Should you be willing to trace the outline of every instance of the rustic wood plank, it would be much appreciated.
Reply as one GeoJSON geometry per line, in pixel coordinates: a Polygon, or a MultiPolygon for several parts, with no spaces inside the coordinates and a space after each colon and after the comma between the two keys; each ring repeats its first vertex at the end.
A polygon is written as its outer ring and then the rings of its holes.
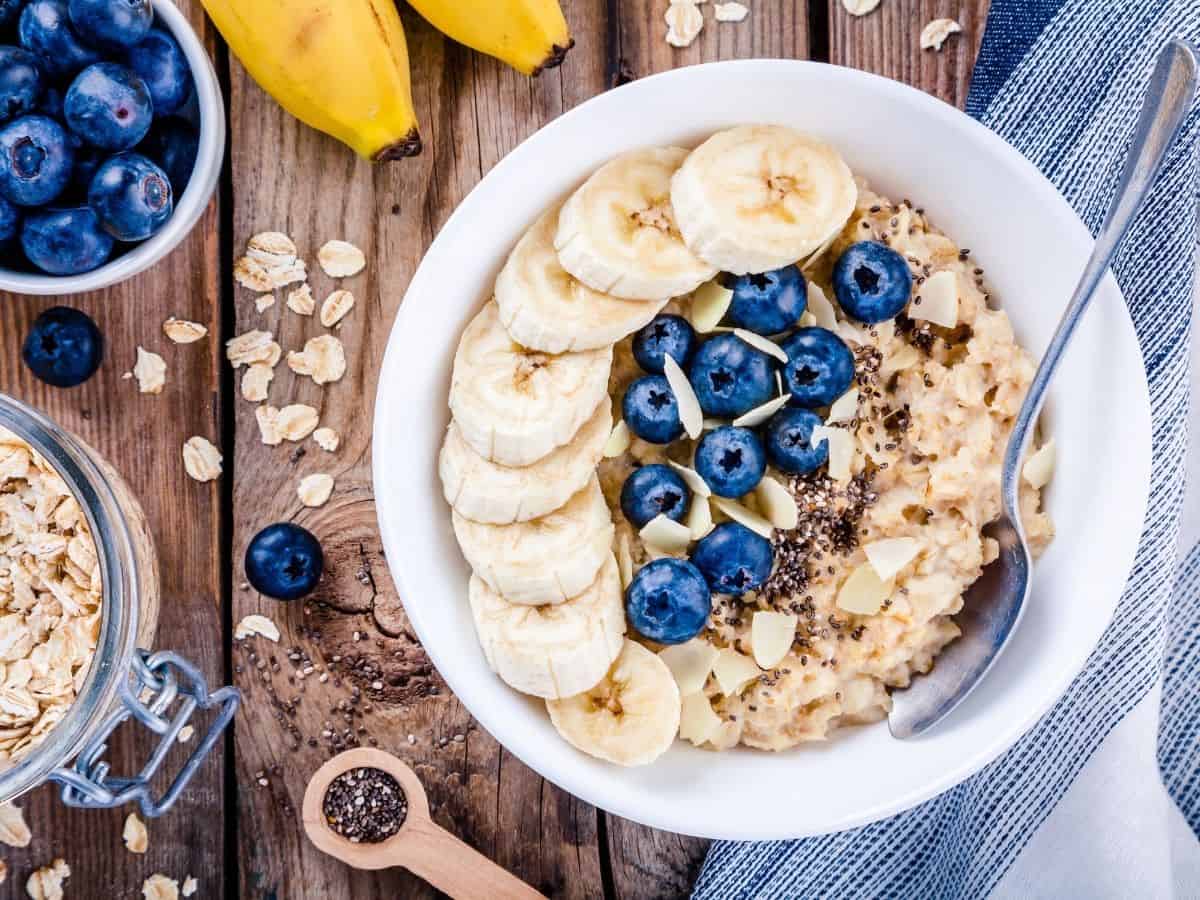
{"type": "MultiPolygon", "coordinates": [[[[191,235],[164,262],[123,284],[101,292],[61,298],[0,295],[0,390],[32,405],[94,446],[124,477],[145,509],[160,559],[162,599],[156,647],[180,650],[200,666],[212,685],[223,680],[220,483],[198,484],[185,477],[180,446],[191,435],[203,435],[220,444],[221,426],[217,360],[218,343],[214,336],[189,346],[175,346],[162,333],[161,324],[170,314],[207,324],[212,335],[220,335],[217,204],[215,199],[191,235]],[[20,360],[20,344],[37,314],[54,305],[72,306],[92,315],[106,338],[105,361],[96,376],[79,388],[64,390],[49,387],[34,379],[20,360]],[[161,354],[168,364],[166,389],[159,396],[139,395],[135,383],[120,377],[132,367],[137,344],[161,354]]],[[[107,811],[66,810],[54,789],[43,787],[21,801],[35,838],[26,850],[3,848],[9,873],[6,896],[24,896],[24,882],[33,869],[61,855],[73,869],[66,890],[79,896],[139,896],[143,879],[158,871],[179,879],[195,874],[205,896],[225,897],[221,874],[224,863],[223,757],[219,751],[205,762],[189,790],[170,813],[149,823],[149,851],[143,857],[126,852],[120,836],[127,809],[107,811]]],[[[152,745],[146,733],[125,728],[111,745],[115,768],[123,774],[143,763],[152,745]]],[[[216,43],[197,0],[179,2],[210,49],[216,43]]]]}

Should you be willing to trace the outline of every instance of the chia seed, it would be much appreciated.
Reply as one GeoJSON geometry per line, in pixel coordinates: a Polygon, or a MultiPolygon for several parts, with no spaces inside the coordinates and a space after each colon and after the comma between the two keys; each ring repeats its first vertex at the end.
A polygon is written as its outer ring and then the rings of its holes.
{"type": "Polygon", "coordinates": [[[375,767],[360,767],[341,774],[330,783],[323,800],[323,813],[328,824],[336,833],[354,843],[379,843],[397,833],[406,820],[408,805],[403,789],[392,775],[375,767]]]}

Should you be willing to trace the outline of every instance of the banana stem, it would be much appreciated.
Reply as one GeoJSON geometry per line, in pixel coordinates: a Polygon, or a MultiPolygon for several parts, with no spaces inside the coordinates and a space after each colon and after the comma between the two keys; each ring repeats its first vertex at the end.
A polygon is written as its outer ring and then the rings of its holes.
{"type": "Polygon", "coordinates": [[[417,131],[414,127],[400,140],[386,146],[379,150],[371,159],[376,162],[391,161],[416,156],[422,152],[422,141],[417,131]]]}

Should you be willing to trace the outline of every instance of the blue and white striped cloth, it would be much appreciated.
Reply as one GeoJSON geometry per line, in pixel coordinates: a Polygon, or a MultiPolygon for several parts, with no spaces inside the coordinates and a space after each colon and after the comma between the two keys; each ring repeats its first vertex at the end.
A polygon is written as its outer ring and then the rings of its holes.
{"type": "MultiPolygon", "coordinates": [[[[1191,328],[1196,250],[1200,110],[1193,111],[1162,175],[1112,267],[1128,301],[1146,363],[1153,411],[1152,491],[1137,559],[1115,618],[1084,669],[1057,705],[1012,749],[969,781],[908,812],[861,829],[793,842],[714,844],[696,884],[694,897],[768,900],[801,898],[1200,897],[1200,645],[1200,499],[1190,499],[1180,535],[1186,476],[1200,483],[1200,464],[1188,460],[1191,328]]],[[[1094,232],[1106,213],[1156,54],[1170,37],[1184,37],[1200,45],[1200,0],[993,0],[967,109],[1026,155],[1050,178],[1094,232]]]]}

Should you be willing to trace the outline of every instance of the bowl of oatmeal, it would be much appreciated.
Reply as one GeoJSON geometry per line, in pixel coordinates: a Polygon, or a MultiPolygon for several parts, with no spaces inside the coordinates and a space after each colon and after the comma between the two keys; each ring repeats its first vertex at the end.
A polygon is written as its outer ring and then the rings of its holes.
{"type": "MultiPolygon", "coordinates": [[[[1003,752],[1051,706],[1081,666],[1112,615],[1136,548],[1149,472],[1149,405],[1135,337],[1115,282],[1107,281],[1053,390],[1038,446],[1054,441],[1056,471],[1035,464],[1023,490],[1026,525],[1039,559],[1026,618],[991,675],[950,720],[920,741],[895,741],[882,723],[892,692],[935,663],[938,651],[955,638],[963,594],[996,550],[980,529],[999,512],[999,465],[1011,421],[1090,247],[1090,239],[1061,196],[1013,150],[957,111],[911,89],[865,74],[805,62],[758,61],[695,67],[635,82],[571,111],[523,144],[485,178],[447,223],[417,271],[388,345],[376,415],[376,491],[387,554],[414,627],[450,687],[501,743],[547,778],[611,812],[671,831],[738,839],[794,837],[848,828],[895,813],[954,785],[1003,752]],[[654,441],[609,431],[630,416],[626,396],[645,372],[626,338],[597,347],[557,346],[535,365],[571,382],[571,403],[601,404],[591,417],[548,403],[535,434],[481,421],[476,413],[505,400],[462,387],[460,339],[492,350],[470,354],[471,366],[512,350],[486,340],[490,328],[522,329],[531,343],[565,337],[537,335],[503,298],[505,261],[541,217],[566,199],[557,224],[589,207],[572,196],[611,160],[657,147],[679,147],[682,160],[715,134],[753,125],[787,127],[833,150],[853,183],[811,201],[838,226],[806,243],[777,247],[772,234],[745,245],[710,221],[703,264],[603,286],[624,301],[654,300],[644,317],[675,313],[694,325],[704,345],[745,340],[752,352],[775,352],[731,330],[727,310],[713,319],[711,306],[739,259],[755,259],[751,273],[794,264],[804,275],[807,315],[774,339],[793,363],[799,330],[824,330],[851,355],[846,383],[816,407],[829,456],[815,470],[790,471],[773,456],[753,489],[705,498],[694,480],[705,433],[729,426],[755,431],[805,391],[806,372],[780,361],[780,378],[722,416],[700,391],[705,422],[687,421],[686,436],[654,441]],[[593,471],[610,517],[612,571],[601,552],[585,618],[607,623],[604,637],[537,679],[505,644],[517,630],[504,602],[545,590],[511,553],[500,568],[483,564],[478,551],[514,522],[535,521],[569,504],[598,509],[587,493],[593,471]],[[629,623],[617,622],[605,599],[666,556],[705,568],[699,544],[730,524],[760,535],[772,556],[748,589],[712,590],[710,615],[692,631],[652,634],[628,601],[629,623]],[[678,691],[662,685],[654,710],[661,746],[650,756],[595,749],[591,715],[665,654],[678,691]],[[902,314],[847,316],[833,267],[863,241],[896,251],[913,280],[912,299],[902,314]],[[679,471],[690,492],[689,515],[654,527],[620,503],[629,475],[657,464],[679,471]],[[595,652],[610,687],[588,690],[584,659],[595,652]],[[704,643],[700,675],[668,651],[704,643]],[[1112,410],[1102,421],[1088,411],[1097,396],[1112,410]],[[520,476],[543,459],[551,478],[520,476]],[[608,367],[597,397],[594,366],[608,367]],[[494,475],[505,489],[475,490],[494,475]],[[949,319],[944,286],[954,283],[949,319]]],[[[578,278],[603,277],[603,254],[580,240],[558,257],[578,278]]],[[[543,568],[561,579],[583,564],[560,548],[546,550],[543,568]]],[[[548,615],[573,642],[571,592],[563,589],[563,614],[548,615]]],[[[687,165],[661,153],[643,167],[687,165]]],[[[603,549],[602,521],[587,540],[603,549]]]]}

